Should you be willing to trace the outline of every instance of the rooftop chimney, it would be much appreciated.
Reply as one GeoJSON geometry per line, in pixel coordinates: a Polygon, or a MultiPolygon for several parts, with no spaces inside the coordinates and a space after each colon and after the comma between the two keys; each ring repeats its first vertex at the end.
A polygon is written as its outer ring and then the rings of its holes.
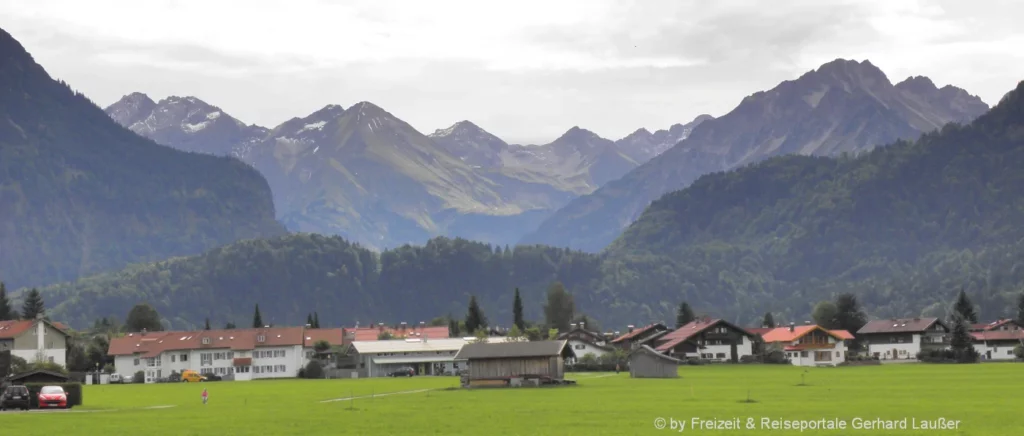
{"type": "Polygon", "coordinates": [[[796,331],[795,330],[795,323],[791,322],[789,327],[789,331],[792,332],[796,331]]]}
{"type": "Polygon", "coordinates": [[[145,329],[144,327],[141,331],[141,335],[144,336],[146,335],[147,331],[146,327],[145,329]]]}
{"type": "Polygon", "coordinates": [[[575,323],[571,323],[570,325],[570,329],[575,329],[577,326],[577,324],[575,323]]]}
{"type": "Polygon", "coordinates": [[[424,321],[420,321],[419,324],[419,329],[421,329],[421,330],[425,328],[425,323],[424,321]]]}
{"type": "Polygon", "coordinates": [[[579,327],[582,331],[584,329],[585,325],[584,321],[579,323],[579,327]]]}
{"type": "Polygon", "coordinates": [[[635,327],[634,325],[627,325],[628,333],[632,333],[635,327]]]}
{"type": "Polygon", "coordinates": [[[805,325],[809,326],[810,324],[811,326],[811,321],[805,321],[805,325]]]}
{"type": "Polygon", "coordinates": [[[403,332],[406,329],[407,325],[408,324],[404,321],[403,320],[400,324],[400,327],[403,332]]]}

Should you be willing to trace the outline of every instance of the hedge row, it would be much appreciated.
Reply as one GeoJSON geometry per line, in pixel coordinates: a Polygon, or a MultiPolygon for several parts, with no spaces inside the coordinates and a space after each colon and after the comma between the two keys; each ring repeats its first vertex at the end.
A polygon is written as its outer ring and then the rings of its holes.
{"type": "Polygon", "coordinates": [[[28,383],[24,385],[28,388],[30,395],[30,407],[34,409],[39,407],[38,402],[38,395],[43,386],[61,386],[67,394],[69,406],[78,406],[82,405],[83,398],[82,393],[82,383],[28,383]]]}

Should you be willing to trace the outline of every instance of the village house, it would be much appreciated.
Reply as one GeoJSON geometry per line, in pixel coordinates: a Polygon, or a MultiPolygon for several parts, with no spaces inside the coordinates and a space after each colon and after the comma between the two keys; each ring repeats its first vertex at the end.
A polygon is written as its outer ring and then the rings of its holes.
{"type": "Polygon", "coordinates": [[[780,347],[787,358],[796,366],[833,366],[846,361],[848,351],[846,341],[853,336],[848,332],[839,330],[829,331],[817,325],[794,326],[792,324],[788,327],[773,328],[762,336],[765,345],[769,350],[773,347],[780,347]]]}
{"type": "Polygon", "coordinates": [[[658,338],[656,351],[670,356],[696,358],[721,362],[738,362],[741,357],[752,355],[756,336],[748,331],[729,322],[721,319],[700,318],[658,338]]]}
{"type": "Polygon", "coordinates": [[[498,343],[472,343],[462,346],[455,359],[468,365],[468,372],[462,380],[462,387],[506,386],[528,386],[561,381],[564,376],[564,361],[574,357],[574,353],[565,340],[510,342],[498,343]]]}
{"type": "Polygon", "coordinates": [[[605,336],[600,333],[584,329],[586,328],[583,322],[578,325],[572,323],[571,330],[560,334],[557,338],[559,340],[567,340],[569,345],[573,350],[575,357],[570,359],[571,362],[577,362],[585,356],[589,354],[599,359],[601,357],[612,352],[613,348],[608,344],[605,336]]]}
{"type": "MultiPolygon", "coordinates": [[[[256,379],[296,377],[300,368],[307,364],[315,342],[321,337],[331,343],[334,333],[341,333],[336,329],[309,329],[302,327],[263,327],[265,328],[130,333],[110,340],[108,355],[113,356],[116,372],[129,377],[139,371],[144,371],[146,383],[152,383],[173,373],[180,373],[186,370],[193,370],[205,375],[216,375],[239,381],[256,379]]],[[[335,343],[339,343],[341,338],[334,338],[335,343]]]]}
{"type": "Polygon", "coordinates": [[[42,359],[48,362],[66,366],[67,343],[69,336],[64,325],[57,323],[52,323],[40,317],[34,320],[0,321],[0,351],[11,351],[12,356],[17,356],[29,362],[33,362],[42,359]]]}
{"type": "Polygon", "coordinates": [[[1024,346],[1024,329],[1016,321],[1009,319],[1004,319],[989,323],[973,325],[970,333],[973,339],[975,350],[986,360],[1012,360],[1016,358],[1014,351],[1017,346],[1024,346]]]}
{"type": "Polygon", "coordinates": [[[662,323],[654,323],[638,329],[633,325],[627,326],[627,332],[616,338],[611,340],[610,344],[628,351],[638,347],[642,345],[651,343],[658,338],[668,332],[668,328],[662,323]]]}
{"type": "Polygon", "coordinates": [[[947,348],[949,344],[949,327],[937,318],[915,318],[883,319],[870,321],[856,333],[866,343],[868,355],[884,360],[917,359],[917,354],[921,351],[947,348]]]}

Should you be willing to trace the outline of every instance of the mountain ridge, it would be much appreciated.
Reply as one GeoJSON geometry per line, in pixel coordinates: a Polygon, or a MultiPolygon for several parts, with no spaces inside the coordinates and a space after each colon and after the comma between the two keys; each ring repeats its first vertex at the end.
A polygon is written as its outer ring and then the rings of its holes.
{"type": "Polygon", "coordinates": [[[686,139],[618,179],[609,182],[594,192],[575,199],[545,220],[537,229],[519,241],[526,244],[543,243],[595,252],[602,250],[642,213],[649,203],[666,193],[683,188],[702,175],[734,168],[782,154],[835,155],[860,152],[901,139],[914,139],[922,133],[942,127],[945,123],[979,116],[987,106],[975,96],[964,103],[944,97],[927,100],[898,89],[888,81],[884,73],[868,61],[861,62],[838,59],[791,80],[784,81],[770,90],[756,92],[744,98],[737,107],[725,115],[699,124],[686,139]],[[928,101],[957,102],[952,108],[929,109],[928,101]]]}

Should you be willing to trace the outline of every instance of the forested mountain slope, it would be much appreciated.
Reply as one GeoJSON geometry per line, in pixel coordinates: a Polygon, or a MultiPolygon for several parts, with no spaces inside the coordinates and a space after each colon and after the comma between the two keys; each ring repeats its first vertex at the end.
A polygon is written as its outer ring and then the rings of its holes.
{"type": "Polygon", "coordinates": [[[52,283],[107,270],[119,269],[130,263],[152,261],[178,255],[196,254],[205,250],[242,239],[284,234],[284,228],[275,221],[271,193],[265,180],[257,171],[234,159],[187,153],[162,146],[120,127],[87,98],[52,78],[12,36],[0,29],[0,278],[11,288],[52,283]]]}

